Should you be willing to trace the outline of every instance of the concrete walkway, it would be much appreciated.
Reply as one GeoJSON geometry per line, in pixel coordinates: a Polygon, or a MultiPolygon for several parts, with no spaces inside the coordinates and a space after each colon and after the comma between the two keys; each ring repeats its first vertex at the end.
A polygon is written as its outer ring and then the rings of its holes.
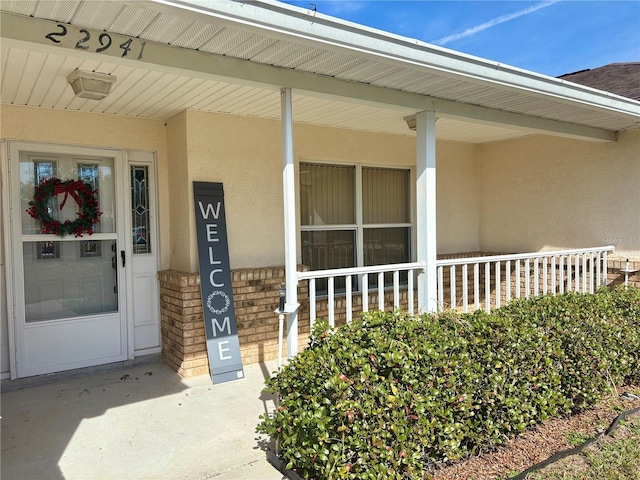
{"type": "Polygon", "coordinates": [[[281,480],[282,476],[266,459],[266,439],[254,432],[260,415],[274,410],[274,399],[261,393],[264,381],[275,368],[275,363],[245,366],[245,379],[213,386],[208,376],[184,379],[162,363],[156,362],[86,375],[58,378],[52,383],[33,385],[34,381],[3,382],[1,401],[1,476],[3,480],[152,479],[281,480]]]}

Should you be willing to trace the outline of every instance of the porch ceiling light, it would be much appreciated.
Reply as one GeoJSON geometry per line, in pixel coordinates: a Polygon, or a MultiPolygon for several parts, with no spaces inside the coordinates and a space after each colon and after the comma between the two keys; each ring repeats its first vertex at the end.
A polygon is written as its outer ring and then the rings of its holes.
{"type": "Polygon", "coordinates": [[[100,100],[106,97],[110,92],[111,88],[117,77],[107,74],[76,69],[68,75],[67,79],[77,97],[95,100],[100,100]]]}

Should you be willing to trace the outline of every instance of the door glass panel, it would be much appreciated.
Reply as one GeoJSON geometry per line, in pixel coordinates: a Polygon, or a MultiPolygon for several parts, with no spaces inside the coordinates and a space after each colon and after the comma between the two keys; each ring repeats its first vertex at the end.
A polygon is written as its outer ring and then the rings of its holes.
{"type": "MultiPolygon", "coordinates": [[[[40,223],[26,212],[34,197],[35,187],[48,178],[57,177],[62,181],[79,180],[90,185],[92,190],[97,190],[98,207],[101,212],[100,221],[94,228],[94,233],[111,234],[111,239],[99,239],[86,234],[77,238],[72,235],[61,237],[53,235],[42,235],[40,241],[22,241],[22,249],[24,280],[25,319],[28,323],[118,312],[117,264],[118,260],[115,236],[115,217],[114,158],[71,155],[58,155],[29,152],[20,152],[19,162],[22,233],[26,235],[41,235],[40,223]]],[[[64,193],[50,198],[48,206],[50,216],[60,222],[76,220],[79,207],[72,195],[64,193]]]]}
{"type": "Polygon", "coordinates": [[[150,241],[149,206],[148,173],[148,166],[131,166],[131,189],[132,223],[133,253],[138,254],[151,253],[150,241]]]}
{"type": "MultiPolygon", "coordinates": [[[[38,153],[20,152],[20,186],[22,234],[41,234],[39,222],[28,214],[29,202],[33,200],[35,188],[42,180],[55,176],[63,181],[79,179],[90,184],[97,189],[98,208],[102,213],[94,231],[104,233],[115,233],[114,163],[113,158],[101,157],[58,155],[54,156],[38,153]]],[[[56,199],[52,197],[49,203],[50,215],[61,222],[67,220],[74,221],[77,217],[78,206],[70,195],[62,210],[58,208],[63,200],[65,195],[58,195],[56,199]]]]}
{"type": "MultiPolygon", "coordinates": [[[[99,186],[100,174],[99,164],[95,163],[77,163],[77,179],[87,184],[91,185],[91,189],[97,191],[100,197],[100,190],[99,186]]],[[[93,226],[93,231],[97,233],[101,232],[101,223],[99,223],[93,226]]]]}
{"type": "Polygon", "coordinates": [[[117,280],[117,252],[115,240],[85,240],[79,241],[45,242],[23,242],[25,309],[27,323],[55,319],[60,319],[118,311],[117,280]],[[43,253],[57,252],[58,257],[51,255],[43,257],[43,253]],[[45,245],[49,243],[54,244],[56,248],[45,245]]]}

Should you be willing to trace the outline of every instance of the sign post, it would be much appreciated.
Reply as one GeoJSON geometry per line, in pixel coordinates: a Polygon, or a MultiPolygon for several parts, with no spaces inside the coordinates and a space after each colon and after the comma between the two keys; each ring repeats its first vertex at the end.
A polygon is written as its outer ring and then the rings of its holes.
{"type": "Polygon", "coordinates": [[[207,349],[211,375],[213,384],[244,378],[233,298],[225,214],[223,184],[211,182],[193,182],[201,289],[207,349]]]}

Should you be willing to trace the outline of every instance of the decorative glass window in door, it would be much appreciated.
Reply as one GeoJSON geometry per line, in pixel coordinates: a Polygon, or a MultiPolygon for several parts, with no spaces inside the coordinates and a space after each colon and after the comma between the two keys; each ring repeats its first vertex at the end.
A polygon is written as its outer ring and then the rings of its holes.
{"type": "MultiPolygon", "coordinates": [[[[91,189],[98,192],[98,205],[100,205],[99,193],[99,165],[96,163],[82,163],[80,161],[77,165],[77,178],[84,183],[91,185],[91,189]]],[[[80,257],[94,257],[101,256],[101,242],[93,240],[85,240],[79,243],[80,251],[80,257]]],[[[93,226],[94,233],[100,233],[100,223],[93,226]]]]}
{"type": "Polygon", "coordinates": [[[148,166],[131,166],[131,194],[132,216],[132,228],[133,254],[142,254],[151,253],[150,236],[149,197],[148,180],[148,166]]]}
{"type": "MultiPolygon", "coordinates": [[[[34,161],[34,184],[39,185],[41,181],[51,178],[56,176],[57,164],[54,160],[48,160],[42,159],[34,161]]],[[[39,260],[60,258],[60,242],[48,241],[36,243],[36,256],[39,260]]],[[[53,218],[58,219],[58,202],[56,197],[50,197],[48,203],[48,212],[53,218]]]]}

